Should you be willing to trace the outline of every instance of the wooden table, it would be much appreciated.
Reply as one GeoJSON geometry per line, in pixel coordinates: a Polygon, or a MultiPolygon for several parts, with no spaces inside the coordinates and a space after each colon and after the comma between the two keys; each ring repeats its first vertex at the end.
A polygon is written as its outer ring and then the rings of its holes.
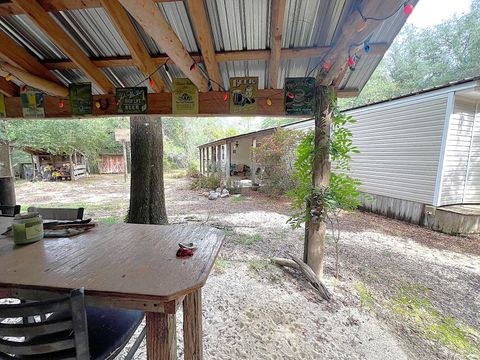
{"type": "MultiPolygon", "coordinates": [[[[205,283],[224,239],[223,231],[203,226],[176,225],[101,224],[86,233],[71,238],[45,239],[29,245],[15,246],[11,237],[0,236],[0,297],[30,298],[33,292],[36,297],[43,298],[81,287],[85,288],[87,305],[125,308],[145,311],[147,327],[147,359],[176,359],[176,311],[183,303],[185,359],[202,359],[202,316],[201,289],[205,283]],[[179,242],[194,242],[199,247],[191,258],[175,258],[179,242]]],[[[11,222],[11,218],[0,218],[0,234],[11,222]]]]}

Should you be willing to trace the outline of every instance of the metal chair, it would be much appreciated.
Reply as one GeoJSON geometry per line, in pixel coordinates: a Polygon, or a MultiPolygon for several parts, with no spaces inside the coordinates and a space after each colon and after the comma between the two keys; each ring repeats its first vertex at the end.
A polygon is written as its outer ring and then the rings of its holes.
{"type": "MultiPolygon", "coordinates": [[[[0,323],[0,360],[30,359],[35,360],[58,360],[62,359],[77,360],[101,360],[112,359],[119,354],[131,338],[142,321],[144,313],[140,311],[101,308],[85,307],[83,288],[72,291],[70,296],[44,301],[32,302],[21,304],[10,304],[0,305],[0,318],[6,318],[7,322],[0,323]],[[36,316],[40,314],[50,314],[45,321],[34,323],[20,323],[11,321],[27,316],[36,316]]],[[[131,359],[138,348],[145,335],[145,328],[128,353],[125,359],[131,359]]]]}
{"type": "Polygon", "coordinates": [[[29,212],[38,212],[44,219],[55,220],[82,220],[83,218],[84,208],[46,208],[30,207],[26,210],[29,212]]]}
{"type": "Polygon", "coordinates": [[[21,207],[20,205],[0,205],[0,216],[3,217],[14,217],[15,215],[20,213],[21,207]]]}

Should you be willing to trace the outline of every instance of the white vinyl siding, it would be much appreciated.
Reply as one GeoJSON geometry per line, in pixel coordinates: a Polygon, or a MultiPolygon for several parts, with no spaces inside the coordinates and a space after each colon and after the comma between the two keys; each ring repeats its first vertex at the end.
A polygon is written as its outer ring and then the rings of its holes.
{"type": "Polygon", "coordinates": [[[477,109],[480,109],[480,105],[476,103],[476,114],[474,120],[474,126],[472,130],[472,139],[470,149],[470,153],[468,165],[466,179],[467,177],[464,194],[463,203],[480,203],[480,114],[477,109]]]}
{"type": "Polygon", "coordinates": [[[428,204],[433,204],[438,166],[447,105],[448,93],[423,97],[398,100],[346,112],[358,121],[350,127],[353,134],[353,144],[359,148],[360,153],[352,156],[351,175],[362,182],[361,191],[369,193],[428,204]]]}
{"type": "Polygon", "coordinates": [[[443,176],[440,199],[440,205],[457,204],[463,203],[466,177],[470,154],[470,150],[474,125],[475,109],[475,105],[471,103],[460,100],[458,95],[455,100],[455,105],[453,113],[450,117],[449,126],[445,151],[443,169],[443,176]]]}

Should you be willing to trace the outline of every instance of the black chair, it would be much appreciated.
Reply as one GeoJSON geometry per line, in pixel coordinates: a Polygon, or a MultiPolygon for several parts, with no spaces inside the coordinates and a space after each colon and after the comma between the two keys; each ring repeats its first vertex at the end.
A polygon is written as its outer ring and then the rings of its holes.
{"type": "Polygon", "coordinates": [[[15,215],[20,213],[21,207],[20,205],[0,205],[0,216],[3,217],[14,217],[15,215]]]}
{"type": "MultiPolygon", "coordinates": [[[[120,353],[133,335],[144,317],[144,312],[138,311],[104,308],[85,307],[84,294],[83,289],[72,290],[71,296],[45,301],[0,305],[0,318],[6,318],[7,322],[0,323],[0,359],[5,360],[29,359],[36,360],[58,360],[62,359],[77,360],[101,360],[112,359],[120,353]],[[11,322],[27,316],[32,317],[41,314],[50,314],[45,321],[33,323],[11,322]],[[12,341],[12,337],[17,339],[12,341]]],[[[142,333],[127,354],[126,359],[131,359],[146,334],[144,328],[142,333]]]]}
{"type": "Polygon", "coordinates": [[[84,208],[46,208],[30,207],[26,210],[29,212],[38,212],[44,219],[53,220],[83,220],[84,208]]]}

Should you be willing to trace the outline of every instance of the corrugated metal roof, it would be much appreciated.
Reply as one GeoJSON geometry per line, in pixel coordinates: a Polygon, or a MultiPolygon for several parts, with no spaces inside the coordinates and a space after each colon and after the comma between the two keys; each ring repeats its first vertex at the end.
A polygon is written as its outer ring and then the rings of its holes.
{"type": "MultiPolygon", "coordinates": [[[[232,51],[269,49],[271,34],[271,0],[206,0],[207,13],[210,21],[216,51],[232,51]]],[[[284,48],[292,48],[333,45],[340,33],[339,26],[350,13],[356,4],[356,0],[286,0],[286,7],[282,42],[284,48]]],[[[51,15],[72,37],[83,50],[92,58],[123,56],[130,55],[128,48],[103,9],[99,8],[60,11],[51,15]]],[[[25,14],[0,17],[0,28],[40,60],[58,60],[67,58],[25,14]]],[[[158,2],[159,8],[188,51],[196,53],[199,48],[184,1],[158,2]]],[[[266,87],[268,79],[268,62],[263,60],[233,61],[219,64],[224,83],[228,87],[229,77],[238,76],[259,76],[259,88],[266,87]]],[[[383,56],[370,54],[360,59],[354,72],[348,72],[339,88],[355,88],[362,89],[383,56]]],[[[315,76],[322,59],[316,58],[305,59],[299,58],[282,61],[280,71],[280,85],[283,86],[283,77],[305,76],[313,69],[317,69],[309,75],[315,76]]],[[[371,36],[371,43],[391,43],[405,21],[406,15],[400,10],[396,15],[386,21],[371,36]]],[[[116,86],[131,86],[142,79],[142,74],[132,66],[123,68],[102,69],[116,86]]],[[[139,25],[136,21],[131,19],[146,47],[151,55],[159,55],[165,53],[139,25]]],[[[64,82],[89,81],[79,70],[57,71],[64,82]]],[[[162,76],[170,88],[170,77],[178,77],[185,76],[173,64],[169,63],[169,74],[161,70],[162,76]]]]}

